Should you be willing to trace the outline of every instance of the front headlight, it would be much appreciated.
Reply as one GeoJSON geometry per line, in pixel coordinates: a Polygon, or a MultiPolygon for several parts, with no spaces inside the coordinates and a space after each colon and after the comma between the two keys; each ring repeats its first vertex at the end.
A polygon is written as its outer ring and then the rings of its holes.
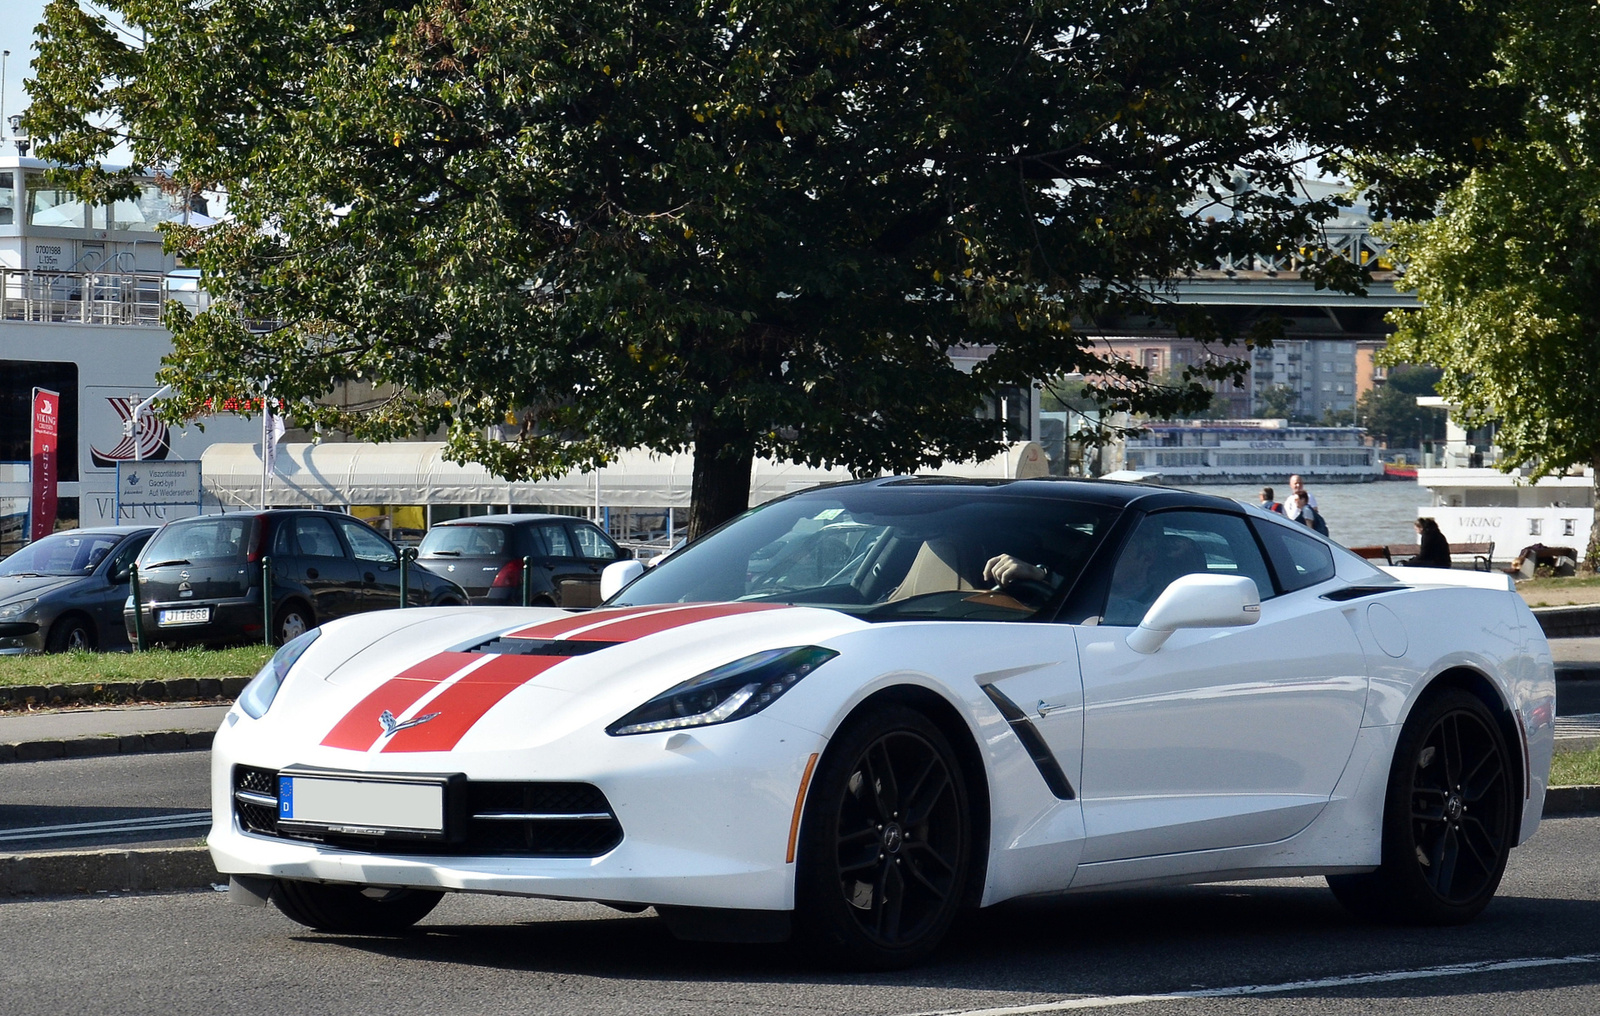
{"type": "Polygon", "coordinates": [[[263,667],[243,691],[237,702],[242,710],[253,718],[260,719],[271,706],[285,678],[294,664],[320,634],[320,628],[313,628],[283,645],[263,667]]]}
{"type": "Polygon", "coordinates": [[[14,602],[0,606],[0,621],[16,620],[25,614],[38,602],[37,598],[14,601],[14,602]]]}
{"type": "Polygon", "coordinates": [[[722,723],[759,713],[816,668],[839,654],[835,651],[815,646],[807,646],[763,651],[699,675],[655,697],[607,727],[607,733],[616,736],[657,732],[722,723]]]}

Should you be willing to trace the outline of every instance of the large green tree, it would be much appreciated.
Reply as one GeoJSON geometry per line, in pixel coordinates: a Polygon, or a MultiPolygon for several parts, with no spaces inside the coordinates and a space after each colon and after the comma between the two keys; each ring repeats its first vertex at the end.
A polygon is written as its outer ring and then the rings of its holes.
{"type": "MultiPolygon", "coordinates": [[[[1514,30],[1502,51],[1496,80],[1526,95],[1519,132],[1487,135],[1481,143],[1495,155],[1448,195],[1437,219],[1402,224],[1393,232],[1398,256],[1408,263],[1406,284],[1418,293],[1420,309],[1392,315],[1399,328],[1385,354],[1392,361],[1431,362],[1444,370],[1436,387],[1469,426],[1497,422],[1502,469],[1531,466],[1536,477],[1577,465],[1589,466],[1600,486],[1600,86],[1600,7],[1590,0],[1525,0],[1512,19],[1514,30]]],[[[1587,559],[1591,568],[1600,562],[1600,520],[1589,535],[1587,559]]]]}
{"type": "MultiPolygon", "coordinates": [[[[1396,208],[1423,208],[1475,153],[1471,138],[1506,110],[1502,88],[1484,77],[1501,31],[1497,0],[1141,0],[907,0],[101,0],[97,9],[52,0],[40,31],[28,126],[89,196],[115,194],[128,178],[94,168],[113,143],[126,139],[138,165],[168,167],[180,184],[225,190],[231,219],[225,227],[174,236],[220,299],[197,317],[171,312],[176,348],[163,373],[190,410],[270,384],[300,421],[380,440],[445,428],[453,454],[519,478],[595,464],[617,448],[694,449],[692,535],[746,508],[753,455],[894,471],[996,451],[1006,434],[975,411],[995,387],[1078,371],[1108,406],[1166,415],[1201,405],[1220,367],[1199,368],[1176,388],[1102,356],[1082,324],[1103,313],[1175,316],[1159,282],[1215,258],[1304,244],[1333,207],[1296,198],[1295,175],[1311,152],[1429,153],[1443,169],[1419,176],[1369,162],[1396,208]],[[357,414],[317,401],[352,378],[377,384],[390,398],[357,414]],[[965,345],[988,354],[968,373],[950,360],[965,345]]],[[[1327,259],[1311,266],[1320,281],[1359,287],[1359,270],[1327,259]]],[[[1201,339],[1232,338],[1199,313],[1174,323],[1201,339]]]]}
{"type": "Polygon", "coordinates": [[[1444,413],[1438,409],[1419,406],[1416,400],[1419,395],[1433,395],[1442,371],[1434,367],[1401,365],[1391,370],[1385,383],[1373,387],[1362,395],[1356,406],[1355,422],[1392,448],[1421,448],[1425,442],[1442,439],[1445,435],[1444,413]]]}

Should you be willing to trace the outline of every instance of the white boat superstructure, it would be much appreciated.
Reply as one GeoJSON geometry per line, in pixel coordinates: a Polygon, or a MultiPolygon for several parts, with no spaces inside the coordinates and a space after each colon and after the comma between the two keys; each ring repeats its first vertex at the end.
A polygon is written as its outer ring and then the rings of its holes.
{"type": "MultiPolygon", "coordinates": [[[[1593,478],[1587,467],[1533,480],[1531,467],[1520,467],[1508,472],[1500,470],[1501,454],[1493,442],[1493,427],[1468,430],[1452,416],[1447,416],[1446,441],[1442,448],[1426,458],[1417,475],[1419,485],[1428,491],[1430,502],[1419,507],[1418,515],[1434,517],[1450,543],[1495,543],[1495,559],[1511,559],[1521,548],[1536,544],[1574,549],[1577,559],[1582,561],[1594,513],[1593,478]]],[[[1451,410],[1452,406],[1441,397],[1418,397],[1420,406],[1451,410]]]]}
{"type": "Polygon", "coordinates": [[[1308,483],[1359,483],[1382,478],[1382,467],[1377,448],[1368,442],[1365,429],[1353,427],[1296,426],[1283,419],[1240,419],[1151,423],[1144,425],[1144,433],[1125,440],[1124,469],[1159,475],[1163,484],[1199,484],[1275,482],[1291,474],[1301,474],[1308,483]]]}

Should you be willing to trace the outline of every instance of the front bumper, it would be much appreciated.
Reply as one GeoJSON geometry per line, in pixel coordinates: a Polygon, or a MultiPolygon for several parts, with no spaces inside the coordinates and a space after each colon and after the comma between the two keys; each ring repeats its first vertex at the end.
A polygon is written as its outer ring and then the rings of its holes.
{"type": "Polygon", "coordinates": [[[232,712],[213,744],[213,826],[207,840],[218,872],[262,877],[624,903],[783,911],[793,907],[793,866],[787,852],[797,793],[810,755],[823,749],[823,739],[812,732],[759,716],[735,723],[674,733],[613,738],[596,729],[583,730],[543,745],[494,751],[387,754],[312,747],[286,750],[271,737],[272,724],[232,712]],[[430,773],[461,772],[470,780],[565,781],[589,783],[601,788],[624,832],[620,844],[597,857],[458,856],[366,851],[245,832],[240,823],[232,796],[234,765],[279,769],[295,763],[348,770],[430,773]]]}
{"type": "Polygon", "coordinates": [[[44,634],[39,623],[32,621],[8,621],[0,623],[0,655],[14,655],[28,653],[39,653],[44,651],[44,634]]]}

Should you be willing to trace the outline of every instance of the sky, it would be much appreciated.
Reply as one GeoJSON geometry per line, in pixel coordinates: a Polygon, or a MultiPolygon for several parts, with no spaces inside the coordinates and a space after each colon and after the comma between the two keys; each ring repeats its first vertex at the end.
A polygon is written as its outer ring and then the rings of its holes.
{"type": "MultiPolygon", "coordinates": [[[[10,50],[10,57],[5,60],[4,117],[22,112],[27,104],[22,81],[32,73],[28,65],[33,58],[33,28],[41,20],[46,0],[0,0],[0,49],[10,50]]],[[[8,120],[0,120],[0,127],[8,140],[10,128],[8,120]]],[[[8,143],[3,147],[8,155],[15,151],[8,143]]]]}

